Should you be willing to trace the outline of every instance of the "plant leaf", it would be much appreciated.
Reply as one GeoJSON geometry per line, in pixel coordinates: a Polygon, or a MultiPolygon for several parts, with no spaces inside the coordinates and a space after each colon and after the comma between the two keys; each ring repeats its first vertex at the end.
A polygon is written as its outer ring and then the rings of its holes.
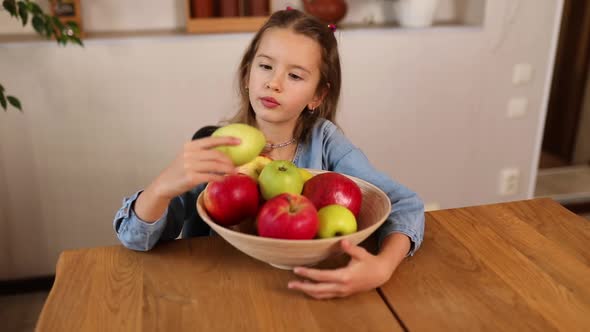
{"type": "Polygon", "coordinates": [[[3,93],[0,93],[0,104],[5,111],[7,108],[7,103],[3,93]]]}
{"type": "Polygon", "coordinates": [[[20,100],[13,96],[7,96],[7,99],[10,104],[14,107],[22,111],[20,100]]]}
{"type": "Polygon", "coordinates": [[[53,21],[53,24],[61,30],[64,26],[64,25],[59,19],[57,16],[51,16],[51,20],[53,21]]]}
{"type": "Polygon", "coordinates": [[[57,16],[51,16],[50,19],[53,25],[53,29],[52,30],[56,36],[57,37],[62,37],[66,35],[65,27],[63,23],[61,22],[57,16]]]}
{"type": "Polygon", "coordinates": [[[42,14],[43,12],[42,10],[37,3],[33,2],[28,2],[29,6],[31,7],[31,11],[35,14],[42,14]]]}
{"type": "Polygon", "coordinates": [[[73,30],[76,35],[77,35],[81,32],[80,31],[79,27],[77,23],[73,21],[70,21],[65,23],[65,25],[69,28],[73,30]]]}
{"type": "Polygon", "coordinates": [[[23,2],[19,2],[18,5],[18,12],[21,18],[23,26],[24,26],[27,24],[28,18],[28,13],[26,4],[23,2]]]}
{"type": "Polygon", "coordinates": [[[48,39],[56,33],[55,28],[52,21],[50,16],[45,15],[44,17],[45,31],[45,35],[47,39],[48,39]]]}
{"type": "Polygon", "coordinates": [[[5,91],[3,86],[0,84],[0,93],[3,93],[5,91]]]}
{"type": "Polygon", "coordinates": [[[77,37],[74,36],[69,39],[74,43],[79,45],[80,46],[84,47],[84,46],[81,40],[77,37]]]}
{"type": "Polygon", "coordinates": [[[32,20],[32,23],[34,28],[39,34],[44,35],[45,31],[45,25],[42,18],[40,16],[36,15],[35,15],[32,20]]]}
{"type": "Polygon", "coordinates": [[[11,16],[17,16],[17,11],[15,3],[15,0],[4,0],[3,2],[3,6],[9,13],[10,11],[11,16]]]}

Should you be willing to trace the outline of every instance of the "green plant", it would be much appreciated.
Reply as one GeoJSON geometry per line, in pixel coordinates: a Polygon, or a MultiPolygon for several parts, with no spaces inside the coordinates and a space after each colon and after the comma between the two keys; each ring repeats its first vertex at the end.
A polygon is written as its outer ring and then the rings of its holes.
{"type": "MultiPolygon", "coordinates": [[[[21,20],[23,27],[29,22],[29,18],[34,29],[38,34],[48,39],[55,38],[58,44],[64,46],[69,43],[73,43],[84,47],[80,37],[80,31],[78,25],[74,22],[70,22],[62,23],[57,16],[45,14],[38,4],[29,0],[4,0],[2,3],[3,7],[9,12],[11,16],[21,20]]],[[[20,100],[13,96],[6,95],[4,87],[0,84],[0,105],[6,111],[9,104],[22,111],[20,100]]]]}
{"type": "Polygon", "coordinates": [[[5,91],[3,86],[0,83],[0,104],[5,111],[7,110],[7,103],[9,103],[14,107],[22,111],[21,105],[19,100],[15,97],[10,95],[5,95],[5,91]]]}

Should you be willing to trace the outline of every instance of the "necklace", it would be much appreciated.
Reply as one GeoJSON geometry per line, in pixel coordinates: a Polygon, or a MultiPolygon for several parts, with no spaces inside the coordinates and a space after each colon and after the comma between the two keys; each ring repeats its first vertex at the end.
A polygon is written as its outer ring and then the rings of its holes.
{"type": "Polygon", "coordinates": [[[296,138],[292,138],[291,140],[281,143],[276,144],[268,143],[265,144],[265,149],[273,149],[282,148],[292,144],[296,142],[296,138]]]}

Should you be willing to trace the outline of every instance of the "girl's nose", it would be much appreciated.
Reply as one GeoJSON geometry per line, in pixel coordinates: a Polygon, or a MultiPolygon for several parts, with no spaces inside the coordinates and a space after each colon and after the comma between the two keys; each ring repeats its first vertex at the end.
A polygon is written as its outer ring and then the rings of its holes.
{"type": "Polygon", "coordinates": [[[265,87],[268,89],[270,89],[277,92],[280,92],[280,84],[276,78],[272,78],[271,80],[266,83],[265,87]]]}

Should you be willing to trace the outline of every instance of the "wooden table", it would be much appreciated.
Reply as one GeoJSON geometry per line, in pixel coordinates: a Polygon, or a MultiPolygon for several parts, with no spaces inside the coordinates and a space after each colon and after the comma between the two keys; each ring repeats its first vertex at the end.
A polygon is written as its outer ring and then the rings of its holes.
{"type": "Polygon", "coordinates": [[[179,240],[159,245],[148,253],[134,252],[120,246],[68,251],[61,254],[57,266],[56,280],[43,309],[37,325],[37,331],[268,331],[404,331],[376,291],[337,301],[315,301],[286,288],[288,281],[295,278],[291,271],[280,270],[243,254],[219,237],[179,240]]]}
{"type": "Polygon", "coordinates": [[[427,214],[425,242],[416,255],[405,260],[388,283],[380,289],[343,299],[324,301],[313,300],[286,288],[287,282],[294,277],[291,272],[280,270],[246,256],[218,237],[181,240],[159,245],[149,253],[134,252],[119,246],[67,251],[60,256],[55,282],[37,324],[38,331],[150,331],[154,330],[171,331],[189,330],[210,331],[359,331],[488,330],[493,331],[522,330],[590,330],[590,222],[571,213],[552,200],[542,199],[431,212],[427,214]]]}
{"type": "Polygon", "coordinates": [[[575,215],[548,198],[508,203],[437,211],[427,214],[426,231],[423,246],[416,255],[406,260],[390,280],[382,288],[383,293],[405,326],[410,331],[438,330],[443,331],[590,331],[590,221],[575,215]]]}

